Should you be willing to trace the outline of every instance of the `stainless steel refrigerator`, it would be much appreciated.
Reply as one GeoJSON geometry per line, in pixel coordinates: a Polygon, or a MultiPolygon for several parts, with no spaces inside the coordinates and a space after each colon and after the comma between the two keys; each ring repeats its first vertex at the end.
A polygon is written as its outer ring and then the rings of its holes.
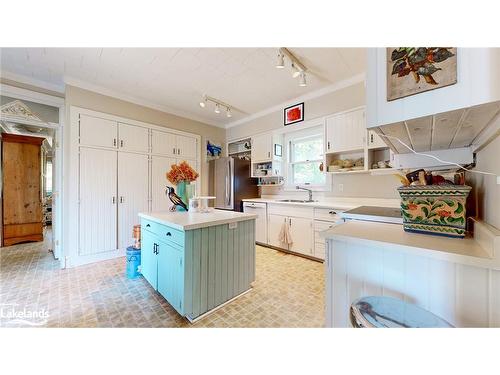
{"type": "Polygon", "coordinates": [[[209,161],[209,195],[216,197],[214,207],[218,209],[237,211],[243,212],[242,199],[251,198],[255,198],[260,196],[256,178],[251,178],[251,161],[228,157],[221,158],[209,161]]]}

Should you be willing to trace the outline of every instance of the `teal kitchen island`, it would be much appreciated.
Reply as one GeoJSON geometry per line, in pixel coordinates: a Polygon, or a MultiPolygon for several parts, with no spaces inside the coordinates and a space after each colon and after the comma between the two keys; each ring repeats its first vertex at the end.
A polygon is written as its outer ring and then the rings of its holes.
{"type": "Polygon", "coordinates": [[[140,213],[141,223],[141,271],[144,277],[171,305],[180,314],[192,322],[250,290],[255,277],[255,223],[256,215],[231,211],[215,210],[209,213],[166,212],[140,213]]]}

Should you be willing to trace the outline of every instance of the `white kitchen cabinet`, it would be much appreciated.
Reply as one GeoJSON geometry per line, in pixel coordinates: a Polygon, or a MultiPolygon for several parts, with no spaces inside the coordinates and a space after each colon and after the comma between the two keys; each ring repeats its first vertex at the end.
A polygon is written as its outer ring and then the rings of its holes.
{"type": "Polygon", "coordinates": [[[117,151],[81,147],[79,162],[79,232],[78,255],[83,256],[114,251],[117,247],[117,172],[117,151]]]}
{"type": "Polygon", "coordinates": [[[143,127],[122,123],[118,123],[118,148],[123,151],[139,152],[143,153],[147,153],[149,150],[149,129],[143,127]]]}
{"type": "Polygon", "coordinates": [[[372,130],[368,130],[368,137],[367,139],[368,149],[383,148],[387,148],[386,144],[382,139],[376,132],[372,130]]]}
{"type": "Polygon", "coordinates": [[[255,222],[255,238],[256,242],[263,244],[268,244],[267,233],[267,207],[266,203],[250,202],[243,202],[243,209],[245,213],[256,214],[257,218],[255,222]]]}
{"type": "Polygon", "coordinates": [[[288,245],[284,244],[279,241],[279,234],[281,230],[283,224],[287,224],[288,218],[284,216],[272,214],[268,214],[268,243],[269,245],[281,248],[288,249],[288,245]]]}
{"type": "Polygon", "coordinates": [[[177,135],[176,138],[177,152],[176,157],[184,160],[191,159],[196,159],[197,153],[197,142],[196,138],[187,136],[177,135]]]}
{"type": "Polygon", "coordinates": [[[176,135],[172,133],[161,131],[156,130],[152,130],[152,153],[156,155],[172,156],[176,156],[176,147],[177,149],[176,140],[176,135]]]}
{"type": "Polygon", "coordinates": [[[144,154],[128,153],[118,153],[118,237],[118,249],[124,249],[133,243],[132,233],[134,225],[140,224],[138,213],[148,211],[149,186],[148,155],[144,154]]]}
{"type": "Polygon", "coordinates": [[[80,145],[112,148],[116,148],[118,144],[117,133],[118,125],[116,121],[85,115],[81,114],[79,121],[79,141],[80,145]]]}
{"type": "Polygon", "coordinates": [[[159,211],[166,210],[172,205],[165,192],[167,186],[173,186],[166,178],[166,174],[170,169],[172,164],[176,164],[176,159],[167,157],[157,156],[151,156],[151,211],[159,211]]]}
{"type": "Polygon", "coordinates": [[[307,218],[288,217],[288,223],[293,243],[289,246],[289,250],[299,253],[312,256],[313,254],[313,237],[312,220],[307,218]]]}
{"type": "Polygon", "coordinates": [[[252,137],[252,143],[251,156],[252,162],[267,161],[272,159],[273,152],[272,147],[272,134],[266,133],[267,134],[262,134],[252,137]]]}
{"type": "Polygon", "coordinates": [[[326,152],[342,152],[360,150],[365,148],[366,135],[365,114],[365,109],[363,108],[353,110],[337,114],[326,118],[326,152]]]}
{"type": "Polygon", "coordinates": [[[152,153],[157,155],[172,156],[182,160],[195,159],[197,158],[197,139],[194,137],[185,136],[157,130],[152,130],[152,153]]]}

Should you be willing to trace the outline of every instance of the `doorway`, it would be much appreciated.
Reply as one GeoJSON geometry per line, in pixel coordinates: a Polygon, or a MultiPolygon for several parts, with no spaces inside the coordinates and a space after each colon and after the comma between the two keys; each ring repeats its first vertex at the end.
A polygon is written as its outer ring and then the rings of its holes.
{"type": "MultiPolygon", "coordinates": [[[[45,241],[62,269],[65,266],[62,238],[62,171],[63,162],[62,157],[62,149],[64,113],[64,98],[40,93],[12,86],[0,84],[0,105],[1,109],[0,126],[0,133],[41,139],[39,173],[41,221],[45,241]]],[[[3,185],[0,190],[4,190],[3,185]]]]}

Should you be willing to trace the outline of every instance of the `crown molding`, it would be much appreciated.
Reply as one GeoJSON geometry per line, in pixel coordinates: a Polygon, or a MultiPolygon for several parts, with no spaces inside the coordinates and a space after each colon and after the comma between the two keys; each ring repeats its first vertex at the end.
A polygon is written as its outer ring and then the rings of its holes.
{"type": "Polygon", "coordinates": [[[65,91],[65,86],[50,83],[30,77],[18,74],[3,70],[0,70],[0,78],[6,81],[5,84],[10,85],[9,81],[16,82],[24,85],[31,86],[34,88],[39,88],[51,92],[56,95],[53,96],[63,96],[65,91]]]}
{"type": "Polygon", "coordinates": [[[346,79],[312,92],[303,95],[255,113],[242,119],[226,124],[225,128],[228,129],[245,123],[283,109],[294,104],[314,99],[325,95],[345,88],[365,81],[365,72],[346,79]]]}
{"type": "Polygon", "coordinates": [[[220,128],[224,128],[224,124],[219,124],[215,122],[193,114],[180,110],[166,106],[151,102],[147,100],[135,97],[135,96],[124,94],[120,92],[80,80],[73,77],[66,76],[64,78],[66,85],[72,86],[121,100],[146,107],[152,109],[182,117],[220,128]]]}

